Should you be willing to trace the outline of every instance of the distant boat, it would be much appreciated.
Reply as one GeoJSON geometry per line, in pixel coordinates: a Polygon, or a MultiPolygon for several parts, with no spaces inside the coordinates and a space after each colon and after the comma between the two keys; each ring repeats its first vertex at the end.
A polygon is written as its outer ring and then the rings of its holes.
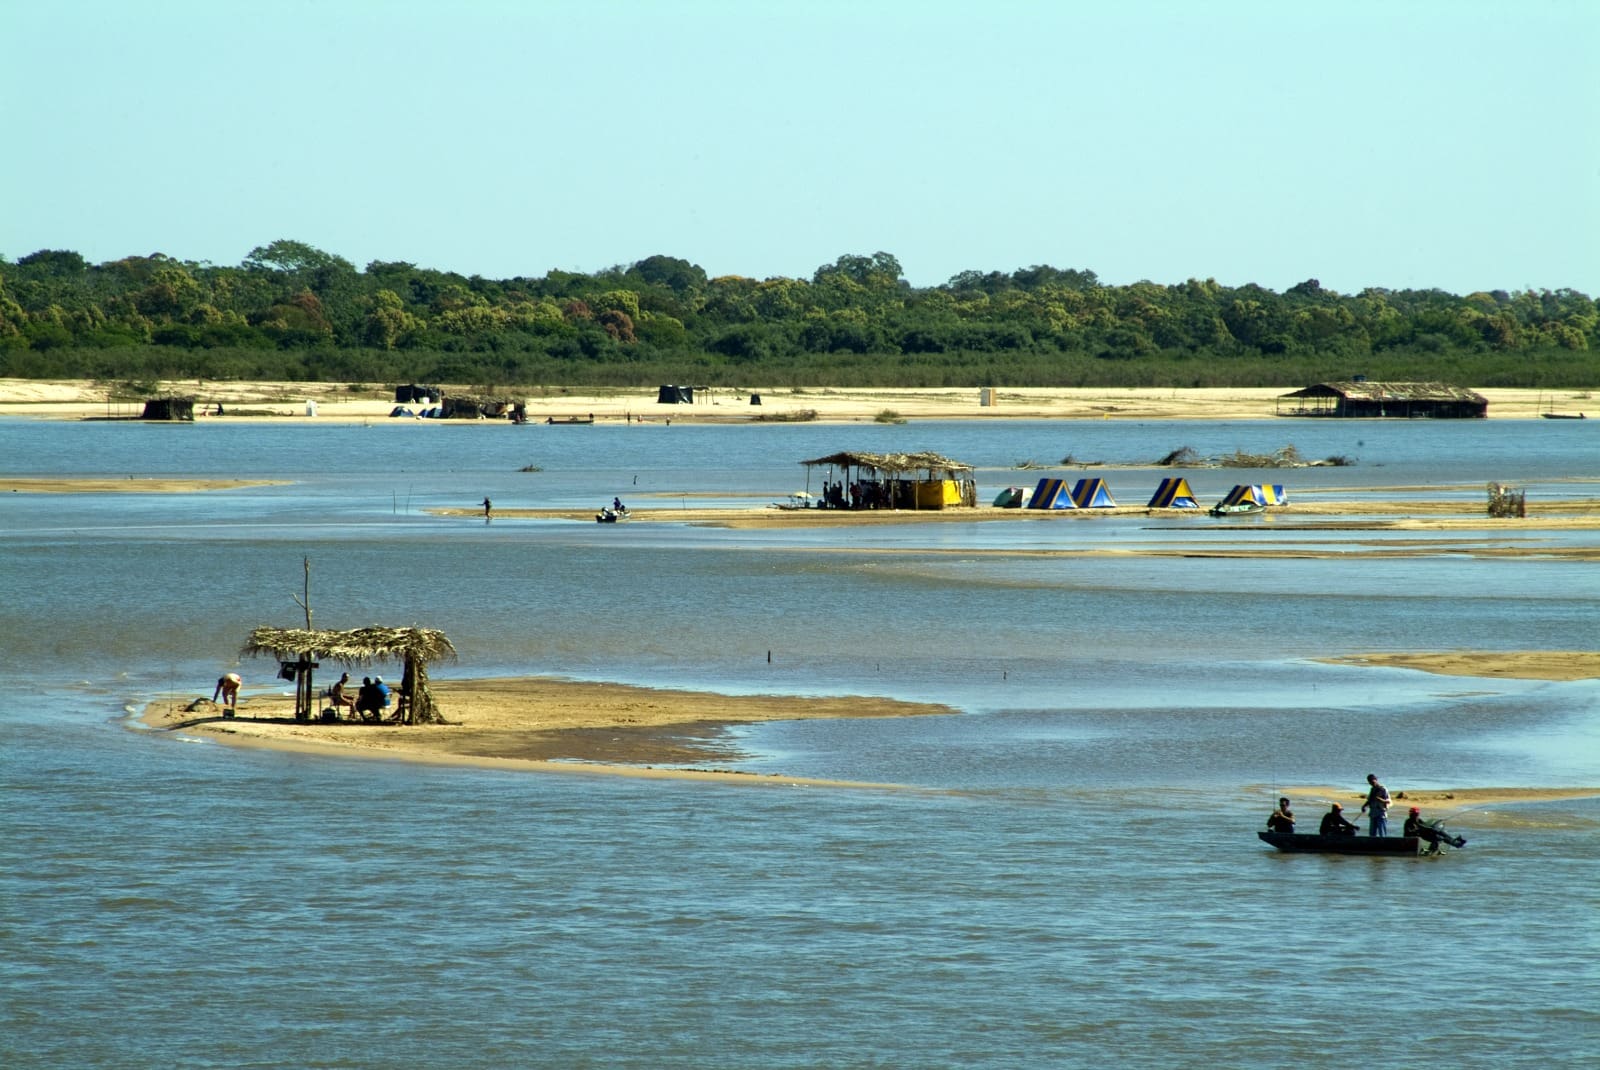
{"type": "Polygon", "coordinates": [[[1459,848],[1465,845],[1465,839],[1449,834],[1435,824],[1422,823],[1425,836],[1383,836],[1377,837],[1356,835],[1334,836],[1266,831],[1258,831],[1257,835],[1263,841],[1282,851],[1294,853],[1327,853],[1373,855],[1415,855],[1421,853],[1437,853],[1446,845],[1459,848]]]}
{"type": "Polygon", "coordinates": [[[1542,418],[1549,419],[1582,420],[1587,418],[1584,413],[1569,414],[1549,412],[1545,412],[1540,414],[1542,418]]]}
{"type": "Polygon", "coordinates": [[[593,415],[587,416],[559,417],[547,416],[545,423],[551,425],[592,425],[595,421],[593,415]]]}

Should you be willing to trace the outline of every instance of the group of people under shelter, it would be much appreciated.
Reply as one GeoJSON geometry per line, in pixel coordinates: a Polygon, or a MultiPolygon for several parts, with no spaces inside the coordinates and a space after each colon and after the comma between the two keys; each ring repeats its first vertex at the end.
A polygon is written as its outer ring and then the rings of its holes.
{"type": "Polygon", "coordinates": [[[876,509],[888,505],[887,485],[882,481],[852,481],[847,489],[842,481],[824,483],[822,496],[816,507],[836,509],[876,509]]]}
{"type": "MultiPolygon", "coordinates": [[[[1379,837],[1387,835],[1387,812],[1392,800],[1387,790],[1374,774],[1368,774],[1366,778],[1368,785],[1367,797],[1360,810],[1368,816],[1368,836],[1379,837]]],[[[1355,836],[1359,827],[1344,817],[1341,804],[1335,802],[1321,819],[1318,834],[1325,837],[1355,836]]],[[[1442,836],[1437,829],[1422,820],[1420,808],[1411,806],[1401,834],[1407,837],[1416,837],[1437,846],[1442,836]]],[[[1267,830],[1273,832],[1294,833],[1295,820],[1288,797],[1280,797],[1276,808],[1267,820],[1267,830]]]]}
{"type": "Polygon", "coordinates": [[[381,676],[373,678],[364,677],[361,685],[353,697],[349,692],[350,675],[346,672],[342,674],[339,680],[329,692],[330,707],[336,715],[343,709],[348,709],[365,720],[379,721],[390,704],[390,688],[384,682],[381,676]]]}

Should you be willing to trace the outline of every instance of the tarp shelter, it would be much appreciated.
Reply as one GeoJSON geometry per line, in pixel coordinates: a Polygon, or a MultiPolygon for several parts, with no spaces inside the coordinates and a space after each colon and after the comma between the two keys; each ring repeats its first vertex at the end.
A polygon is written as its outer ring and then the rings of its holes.
{"type": "Polygon", "coordinates": [[[993,501],[994,507],[1007,508],[1020,508],[1024,503],[1025,491],[1020,487],[1012,486],[1004,489],[997,494],[993,501]]]}
{"type": "Polygon", "coordinates": [[[1077,508],[1114,508],[1116,503],[1105,481],[1098,478],[1085,478],[1078,481],[1072,492],[1072,499],[1077,508]]]}
{"type": "Polygon", "coordinates": [[[1163,479],[1147,506],[1153,508],[1199,509],[1198,502],[1184,477],[1170,477],[1163,479]]]}
{"type": "Polygon", "coordinates": [[[456,658],[455,647],[441,631],[416,627],[393,628],[374,626],[345,631],[283,628],[264,626],[253,629],[240,653],[245,656],[271,656],[280,660],[280,677],[297,680],[295,717],[299,720],[314,719],[319,698],[313,684],[313,669],[320,667],[321,660],[334,660],[350,668],[388,661],[404,664],[395,716],[408,724],[442,722],[427,684],[427,662],[456,658]]]}
{"type": "Polygon", "coordinates": [[[411,402],[431,404],[442,400],[442,392],[439,387],[413,384],[406,384],[395,387],[395,402],[401,404],[411,402]]]}
{"type": "Polygon", "coordinates": [[[694,402],[694,386],[685,386],[664,384],[659,386],[657,404],[690,404],[694,402]]]}
{"type": "Polygon", "coordinates": [[[824,466],[840,470],[844,477],[841,494],[823,493],[823,507],[840,508],[942,509],[948,506],[976,506],[976,483],[970,476],[972,466],[931,452],[901,453],[879,453],[847,451],[800,462],[808,468],[824,466]]]}
{"type": "Polygon", "coordinates": [[[1028,509],[1049,510],[1067,510],[1076,508],[1065,480],[1044,478],[1039,480],[1027,505],[1028,509]]]}
{"type": "Polygon", "coordinates": [[[195,398],[173,395],[151,397],[145,401],[141,419],[155,421],[194,421],[193,407],[195,398]]]}

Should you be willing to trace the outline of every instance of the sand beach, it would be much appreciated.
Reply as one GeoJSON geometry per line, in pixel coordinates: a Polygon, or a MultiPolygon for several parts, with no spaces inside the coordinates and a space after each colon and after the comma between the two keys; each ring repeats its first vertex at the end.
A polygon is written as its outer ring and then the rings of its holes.
{"type": "MultiPolygon", "coordinates": [[[[659,405],[654,388],[506,388],[505,396],[526,401],[529,423],[591,417],[597,422],[739,423],[788,422],[802,419],[823,422],[872,422],[882,419],[1027,419],[1218,420],[1281,419],[1292,424],[1295,418],[1277,416],[1280,398],[1300,386],[1196,388],[994,388],[993,404],[984,404],[977,388],[773,388],[756,385],[699,391],[694,404],[659,405]]],[[[159,392],[193,398],[197,421],[387,421],[396,406],[392,386],[369,384],[180,380],[160,383],[159,392]]],[[[141,415],[142,400],[115,397],[112,385],[84,380],[0,379],[0,415],[53,419],[132,419],[141,415]]],[[[1587,391],[1481,388],[1489,419],[1530,419],[1548,411],[1576,414],[1588,407],[1600,418],[1600,404],[1587,391]]],[[[444,385],[447,392],[478,395],[482,390],[464,385],[444,385]]],[[[459,425],[473,421],[416,421],[419,426],[459,425]]]]}

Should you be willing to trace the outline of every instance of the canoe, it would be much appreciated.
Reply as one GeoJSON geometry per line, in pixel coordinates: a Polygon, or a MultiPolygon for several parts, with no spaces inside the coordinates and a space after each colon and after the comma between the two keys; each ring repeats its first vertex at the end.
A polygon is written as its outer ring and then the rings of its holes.
{"type": "Polygon", "coordinates": [[[1423,843],[1418,837],[1324,836],[1317,834],[1287,833],[1259,831],[1257,837],[1281,851],[1374,855],[1417,855],[1423,843]]]}

